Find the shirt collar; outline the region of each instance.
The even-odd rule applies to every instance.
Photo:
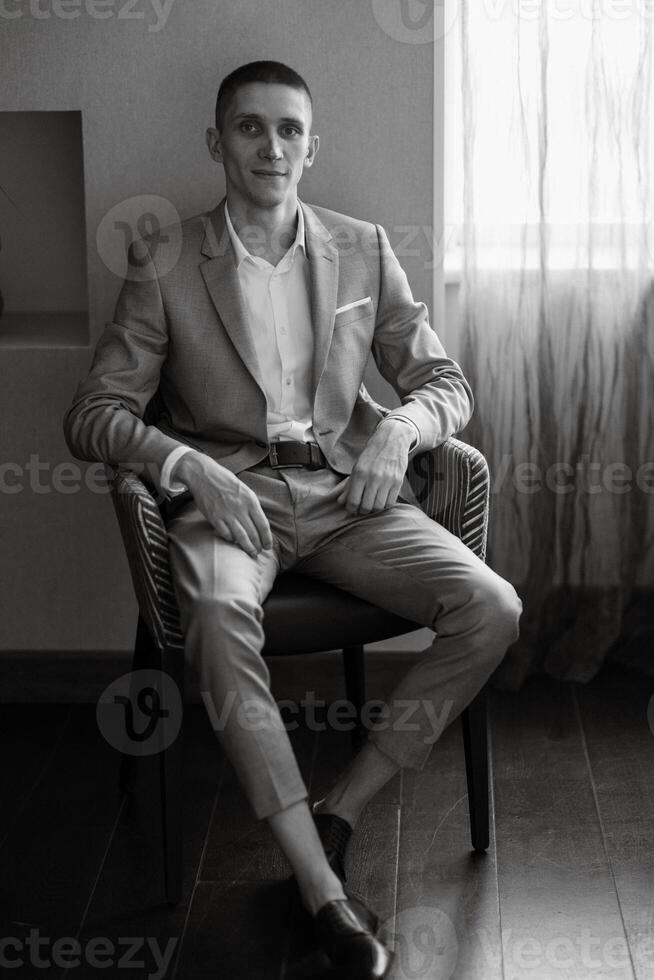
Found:
[[[270,264],[254,255],[246,249],[233,226],[226,201],[224,207],[226,226],[235,254],[238,268],[244,260],[248,259],[257,264],[263,263],[268,266]],[[297,227],[295,240],[289,250],[290,254],[290,259],[293,260],[298,248],[302,248],[306,256],[305,227],[304,217],[302,209],[298,203],[297,214]]]

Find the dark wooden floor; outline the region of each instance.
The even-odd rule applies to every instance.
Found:
[[[563,978],[617,980],[654,978],[654,736],[647,720],[652,681],[609,668],[587,687],[564,684],[532,677],[519,694],[491,691],[490,713],[493,765],[493,824],[491,850],[483,857],[470,852],[461,738],[458,721],[448,728],[423,772],[399,776],[368,809],[351,845],[350,882],[377,910],[397,948],[393,980],[511,980]],[[117,790],[118,756],[98,732],[93,704],[0,705],[2,804],[0,812],[0,935],[6,960],[24,964],[10,975],[41,978],[45,971],[35,958],[71,957],[64,938],[77,937],[83,950],[79,965],[51,967],[47,976],[200,980],[266,980],[323,976],[325,964],[313,949],[306,921],[295,905],[287,870],[264,825],[255,822],[221,757],[204,706],[190,703],[186,710],[185,773],[184,898],[172,911],[163,901],[154,774],[147,766],[137,794],[122,799]],[[312,796],[319,796],[349,755],[348,735],[334,732],[311,733],[301,727],[291,735]]]

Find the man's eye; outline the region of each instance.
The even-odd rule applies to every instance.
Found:
[[[291,137],[299,134],[300,130],[293,126],[287,126],[283,128],[282,132],[285,137]]]
[[[239,127],[242,132],[253,132],[256,128],[255,124],[250,122],[242,122]]]

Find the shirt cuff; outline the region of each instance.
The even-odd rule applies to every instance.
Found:
[[[188,452],[197,452],[193,447],[185,446],[179,446],[171,451],[164,461],[161,471],[160,478],[160,485],[162,490],[171,495],[175,495],[186,491],[188,487],[180,481],[175,480],[171,480],[171,475],[174,468],[178,461]]]
[[[379,425],[388,420],[399,420],[406,423],[411,426],[415,434],[412,442],[409,448],[409,452],[420,442],[420,431],[414,421],[404,416],[392,414],[384,417],[378,424]]]

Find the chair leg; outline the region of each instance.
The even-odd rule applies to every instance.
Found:
[[[472,846],[476,852],[486,851],[489,845],[489,777],[486,711],[486,693],[483,687],[462,713],[461,717],[462,723],[467,781]]]
[[[178,733],[170,745],[160,753],[161,808],[163,825],[164,865],[166,898],[171,907],[180,901],[182,886],[183,850],[183,714]],[[162,668],[172,679],[179,691],[183,710],[185,676],[185,661],[182,651],[175,649],[165,649],[162,653]]]
[[[183,725],[180,724],[178,732],[170,745],[159,750],[159,772],[164,874],[166,899],[170,905],[176,905],[181,898],[183,845],[182,838],[183,794]],[[175,649],[161,651],[153,639],[143,619],[139,614],[132,667],[132,671],[147,669],[165,671],[178,687],[183,705],[184,689],[184,660],[182,652]],[[130,792],[134,787],[141,757],[123,753],[120,766],[119,785],[122,792]],[[165,746],[166,723],[163,719],[157,731]],[[175,725],[175,719],[171,718],[170,723]]]
[[[171,744],[160,753],[160,775],[161,805],[164,857],[164,871],[166,898],[170,906],[176,905],[181,898],[183,853],[182,823],[183,811],[183,726]]]
[[[159,652],[141,615],[139,613],[131,671],[133,672],[143,669],[160,667],[160,657]],[[119,789],[122,794],[133,790],[137,778],[139,757],[126,753],[122,753],[119,776]]]
[[[364,740],[364,733],[361,721],[363,708],[365,701],[365,672],[364,649],[363,644],[344,648],[342,652],[346,690],[346,695],[349,702],[354,705],[356,716],[356,723],[351,736],[352,747],[355,752],[360,748]]]

